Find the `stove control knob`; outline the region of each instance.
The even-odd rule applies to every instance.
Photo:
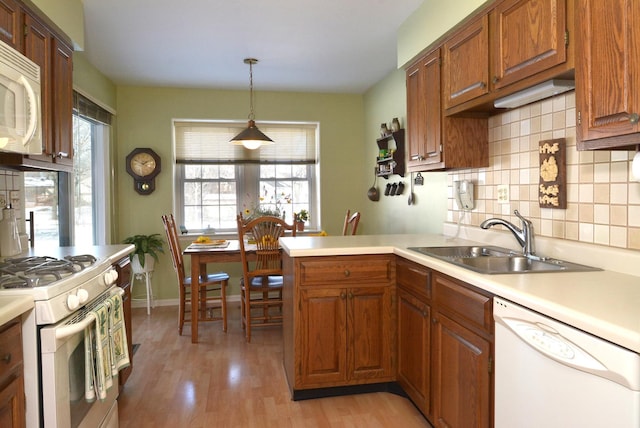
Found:
[[[69,310],[74,310],[78,308],[80,304],[80,300],[78,296],[73,294],[71,294],[67,296],[67,306]]]
[[[103,281],[105,286],[109,286],[116,282],[118,275],[117,271],[115,269],[111,269],[104,273],[103,277]]]
[[[77,290],[76,294],[79,300],[79,303],[82,304],[86,303],[88,301],[89,295],[88,291],[84,289],[81,288]]]

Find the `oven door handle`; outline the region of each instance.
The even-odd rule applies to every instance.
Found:
[[[55,335],[56,339],[64,339],[71,336],[83,331],[83,330],[91,325],[96,319],[95,315],[90,311],[82,320],[76,323],[69,325],[57,327],[55,330]],[[124,290],[120,288],[116,288],[112,293],[113,294],[117,293],[122,296],[124,294]]]

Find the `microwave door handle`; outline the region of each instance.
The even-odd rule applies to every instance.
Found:
[[[37,122],[36,113],[37,115],[37,98],[27,79],[23,75],[18,79],[23,86],[25,88],[29,103],[29,117],[28,126],[24,137],[22,141],[22,145],[27,145],[36,130]]]

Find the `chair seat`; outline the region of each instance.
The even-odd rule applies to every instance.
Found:
[[[275,289],[282,288],[284,284],[283,276],[269,276],[267,277],[256,277],[252,278],[250,288],[252,289],[256,289],[271,288]],[[240,280],[241,286],[245,287],[244,286],[244,280],[242,277]]]
[[[207,283],[213,283],[218,282],[225,281],[229,280],[229,274],[223,272],[213,273],[207,275],[206,279],[200,279],[200,285],[203,286],[207,285]],[[184,286],[191,285],[191,277],[185,277],[184,280]]]

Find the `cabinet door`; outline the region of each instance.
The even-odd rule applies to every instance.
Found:
[[[344,382],[347,378],[346,337],[346,291],[342,289],[312,287],[300,290],[300,304],[299,309],[300,329],[300,362],[301,366],[296,372],[296,378],[300,375],[300,382],[296,381],[296,385],[304,385],[305,387],[322,386]]]
[[[56,149],[54,161],[59,164],[72,166],[73,162],[72,113],[73,106],[72,53],[71,48],[57,38],[53,38],[52,43],[53,54],[52,57],[52,87],[56,97],[53,103],[53,133]]]
[[[494,63],[492,81],[494,89],[503,87],[524,78],[565,62],[567,57],[565,40],[566,24],[566,0],[507,0],[498,4],[493,12],[492,37]]]
[[[22,52],[21,23],[20,19],[21,17],[19,4],[14,0],[0,0],[0,40],[8,44],[18,51]]]
[[[117,285],[123,289],[124,293],[122,297],[124,319],[128,344],[128,348],[130,363],[130,365],[119,372],[119,383],[120,387],[124,386],[132,371],[133,365],[133,344],[132,337],[131,304],[131,265],[128,255],[119,261],[115,266],[118,273]]]
[[[433,421],[436,427],[490,427],[491,411],[490,357],[491,345],[487,340],[466,329],[442,314],[436,313],[434,320],[434,347],[433,392],[434,398]]]
[[[640,1],[613,0],[605,2],[594,0],[577,0],[576,5],[576,28],[577,38],[576,73],[577,140],[579,149],[604,148],[637,144],[640,140],[635,134],[639,132],[638,117],[640,113],[640,99],[637,95],[640,88],[640,30],[637,19],[640,15]],[[586,141],[608,138],[605,142],[588,142]]]
[[[12,380],[9,384],[0,390],[0,426],[7,428],[20,428],[25,426],[25,410],[24,406],[25,400],[24,382],[22,374]]]
[[[448,109],[488,93],[489,58],[488,33],[488,16],[484,15],[474,22],[470,23],[444,43],[443,63],[444,75],[444,107]]]
[[[400,289],[398,303],[398,368],[397,372],[398,382],[414,403],[427,417],[431,418],[430,395],[430,366],[431,362],[430,331],[431,309],[424,301]]]
[[[374,287],[350,288],[346,290],[348,303],[347,318],[347,351],[348,365],[350,369],[349,380],[356,380],[375,379],[382,382],[386,376],[391,378],[393,373],[392,355],[396,354],[394,343],[391,339],[394,316],[393,311],[393,297],[389,286]]]
[[[51,82],[51,37],[50,33],[42,23],[29,14],[24,14],[24,21],[25,26],[24,37],[24,52],[26,56],[40,66],[41,74],[41,110],[43,141],[43,150],[42,155],[29,155],[30,158],[48,162],[52,162],[52,158],[55,149],[53,135],[53,118],[51,113],[53,101],[50,82]]]
[[[407,70],[407,122],[409,143],[408,170],[421,170],[420,166],[441,162],[441,116],[442,112],[441,97],[441,62],[440,48],[419,60],[415,65]]]

